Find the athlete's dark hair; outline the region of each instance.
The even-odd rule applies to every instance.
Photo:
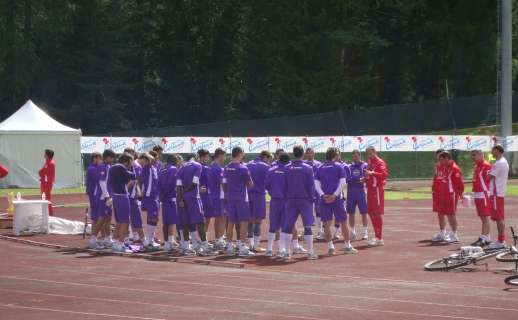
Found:
[[[93,152],[91,155],[92,162],[93,161],[97,158],[102,158],[102,157],[101,153],[97,152]]]
[[[244,153],[243,149],[240,147],[237,146],[233,148],[231,153],[232,157],[232,158],[236,158],[238,156]]]
[[[326,154],[326,160],[330,161],[331,160],[341,153],[339,152],[338,148],[334,147],[331,147],[327,149]]]
[[[500,152],[500,153],[504,153],[505,151],[502,145],[498,144],[494,146],[493,146],[492,150],[496,150]]]
[[[272,154],[267,150],[263,150],[259,155],[259,157],[262,159],[266,159],[264,158],[270,159],[272,158]]]
[[[356,149],[355,148],[352,152],[352,155],[356,154],[361,156],[361,154],[360,150]]]
[[[118,162],[123,164],[128,163],[131,161],[129,160],[133,160],[133,156],[129,153],[125,152],[119,156],[118,161]]]
[[[309,153],[312,152],[314,153],[314,149],[310,147],[308,147],[307,149],[306,147],[305,153]]]
[[[152,150],[158,153],[160,153],[164,150],[163,149],[161,146],[157,145],[155,145]]]
[[[442,148],[440,148],[436,150],[435,154],[438,155],[446,150]]]
[[[227,153],[221,148],[217,148],[214,152],[213,157],[212,155],[212,159],[214,159],[221,155],[225,155]]]
[[[288,154],[284,152],[283,152],[279,154],[279,162],[285,165],[289,163],[290,159],[290,158],[289,154]]]
[[[210,154],[210,152],[208,150],[204,149],[199,149],[197,152],[197,156],[200,157],[206,156]]]
[[[278,156],[282,153],[285,152],[284,149],[280,148],[278,149],[276,149],[275,154],[277,156]]]
[[[159,160],[158,157],[158,153],[156,151],[152,150],[148,152],[149,154],[150,155],[157,160]]]
[[[116,153],[112,150],[111,149],[108,149],[104,150],[104,151],[102,155],[103,159],[110,158],[114,158],[116,157]]]
[[[132,155],[136,154],[135,153],[135,150],[134,149],[130,147],[126,147],[123,151],[123,153],[128,153]]]
[[[301,145],[297,145],[293,147],[293,154],[295,158],[299,159],[303,157],[304,153],[304,149]]]
[[[45,149],[44,154],[45,152],[45,154],[49,159],[53,159],[54,155],[54,151],[50,149]]]
[[[439,154],[439,158],[446,158],[450,160],[452,159],[452,157],[450,153],[446,151],[444,151]]]

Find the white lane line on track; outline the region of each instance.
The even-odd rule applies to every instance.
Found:
[[[159,279],[147,277],[140,277],[118,274],[114,274],[103,272],[100,273],[83,271],[61,269],[60,272],[92,275],[95,276],[107,276],[117,278],[136,280],[160,282],[177,283],[179,281],[165,279],[161,278]],[[376,287],[370,286],[369,288],[393,291],[411,291],[413,293],[435,294],[453,296],[457,297],[461,296],[470,297],[480,297],[480,295],[471,295],[443,292],[431,292],[428,290],[415,290],[412,288],[392,288]],[[0,265],[5,265],[17,267],[36,269],[42,270],[57,271],[55,268],[49,268],[26,265],[21,265],[0,263]],[[301,275],[311,278],[315,278],[319,279],[324,278],[329,278],[344,277],[349,278],[352,276],[345,276],[333,275],[323,277],[321,276],[306,274]],[[511,299],[499,297],[486,297],[489,299],[503,301],[515,301],[515,299]],[[235,275],[221,275],[221,276],[244,279],[245,278],[250,279],[250,275],[241,276]],[[284,281],[272,278],[260,278],[252,277],[256,280],[273,281],[283,282]],[[370,281],[375,280],[371,278],[355,277],[356,280],[366,280]],[[284,282],[295,283],[299,284],[304,283],[303,280],[296,281],[290,280]],[[412,284],[428,284],[430,283],[416,281],[418,282],[409,282]],[[266,273],[269,271],[249,269],[255,272]],[[207,275],[201,272],[188,272],[194,275],[198,274]],[[481,287],[488,289],[498,289],[500,288],[486,287]],[[408,281],[399,281],[397,282],[408,283]],[[277,272],[288,272],[286,271],[274,271]],[[357,288],[362,288],[361,286],[357,286]],[[288,271],[291,273],[295,271]],[[436,285],[433,282],[432,285]]]
[[[42,311],[48,311],[50,312],[65,313],[82,315],[102,317],[121,318],[128,319],[151,320],[165,320],[167,319],[159,318],[142,317],[134,316],[128,316],[112,314],[101,313],[87,312],[75,311],[60,309],[37,307],[24,306],[16,304],[8,304],[0,303],[0,308],[3,307],[5,308],[24,309]]]
[[[303,316],[296,316],[273,313],[266,313],[250,312],[226,309],[178,306],[173,306],[169,305],[143,302],[104,298],[95,298],[82,296],[60,295],[44,293],[30,292],[24,292],[25,294],[48,295],[65,298],[73,298],[78,299],[99,301],[104,302],[108,301],[122,303],[148,305],[166,307],[176,309],[182,309],[213,312],[219,312],[234,313],[250,315],[273,317],[294,318],[312,320],[326,320],[328,319]],[[399,311],[360,308],[356,307],[337,307],[340,309],[354,311],[395,314],[402,315],[407,315],[419,317],[427,317],[451,319],[474,320],[489,320],[489,319],[458,316],[443,315],[429,314]],[[239,299],[242,300],[249,300],[252,302],[256,302],[277,303],[279,302],[272,302],[267,300],[251,299]],[[296,304],[311,307],[319,307],[324,308],[330,306],[325,306],[306,304]],[[284,304],[295,304],[293,303],[281,303]],[[21,290],[13,290],[17,292]],[[6,288],[5,291],[9,291]]]
[[[458,308],[466,308],[471,310],[475,309],[501,311],[518,312],[518,309],[495,307],[487,307],[472,305],[451,304],[443,303],[425,302],[399,299],[379,298],[351,295],[323,294],[318,294],[310,292],[305,292],[289,290],[273,289],[252,288],[236,286],[218,285],[194,283],[179,281],[174,282],[187,285],[199,285],[207,287],[212,287],[263,292],[271,292],[287,294],[309,295],[325,297],[341,298],[353,300],[361,300],[385,302],[409,304],[447,307]],[[200,297],[229,300],[246,301],[252,302],[259,301],[266,303],[285,304],[291,304],[299,306],[306,306],[343,309],[346,307],[331,305],[313,305],[306,303],[287,302],[281,301],[225,297],[210,295],[174,292],[161,290],[143,289],[138,289],[126,287],[99,285],[76,282],[59,281],[19,277],[13,276],[0,276],[0,278],[27,281],[79,286],[111,289],[132,291],[176,295],[186,295]]]

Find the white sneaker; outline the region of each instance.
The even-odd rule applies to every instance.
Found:
[[[441,232],[437,233],[434,237],[433,235],[432,242],[440,242],[445,241],[447,237],[447,233],[445,232]]]
[[[92,241],[89,241],[88,246],[89,249],[100,250],[104,249],[104,247],[101,242],[94,241],[90,240]]]
[[[293,248],[293,254],[303,254],[307,253],[307,250],[302,247],[303,246],[299,244],[296,248]]]
[[[228,242],[225,249],[225,253],[229,255],[233,255],[235,254],[235,250],[234,245],[230,242]]]
[[[348,246],[344,246],[343,250],[345,254],[355,254],[359,251],[356,249],[351,245]]]
[[[340,230],[339,228],[333,235],[333,240],[339,240],[341,239]]]
[[[368,232],[369,231],[365,230],[362,237],[362,240],[368,240]]]
[[[225,250],[226,245],[226,241],[224,240],[218,239],[215,243],[214,248],[217,250]]]
[[[356,240],[356,231],[351,231],[349,237],[351,242],[352,241]]]
[[[272,250],[268,250],[265,252],[265,256],[268,257],[273,257],[273,252]]]
[[[331,256],[335,254],[336,249],[333,247],[332,248],[328,248],[328,255]]]
[[[240,256],[238,257],[247,257],[254,256],[254,253],[250,251],[249,247],[243,246],[239,249],[238,255]]]
[[[169,252],[173,250],[172,246],[172,242],[171,244],[168,240],[168,242],[165,242],[163,247],[164,251],[168,251]]]
[[[123,245],[123,244],[118,243],[114,243],[111,248],[111,251],[115,253],[125,253],[126,251],[124,246]]]
[[[278,252],[278,256],[277,254],[278,257],[283,259],[285,260],[289,260],[290,258],[290,256],[288,252],[282,251],[284,252]]]
[[[111,248],[113,246],[114,242],[113,240],[103,240],[102,242],[102,246],[105,248]]]
[[[460,240],[458,234],[453,232],[449,232],[445,239],[448,243],[456,243],[460,242]]]
[[[320,231],[319,231],[316,237],[316,240],[324,240],[325,238],[325,236],[324,232]]]
[[[384,243],[383,239],[373,238],[367,242],[368,246],[372,247],[379,246],[383,246],[384,244]]]
[[[308,253],[307,255],[307,259],[310,260],[318,260],[319,256],[314,253]]]
[[[505,242],[494,241],[489,244],[488,249],[491,250],[505,249],[506,247],[506,246]]]

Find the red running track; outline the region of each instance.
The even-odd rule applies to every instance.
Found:
[[[245,269],[228,268],[181,263],[159,262],[118,257],[81,254],[70,255],[47,248],[34,247],[0,240],[1,257],[0,262],[0,319],[193,319],[384,319],[465,319],[518,320],[518,291],[509,290],[502,281],[512,267],[491,260],[488,265],[451,272],[433,273],[423,271],[422,266],[426,261],[448,254],[459,246],[432,246],[427,241],[436,229],[435,217],[429,212],[429,201],[390,201],[387,205],[385,247],[367,249],[362,241],[354,243],[361,251],[356,255],[324,256],[326,244],[318,243],[315,248],[322,258],[316,261],[307,261],[301,256],[288,263],[260,256],[248,259],[240,259],[221,256],[207,258],[219,261],[241,262],[245,264]],[[478,235],[478,221],[471,208],[459,211],[460,233],[465,245]],[[514,209],[518,208],[518,199],[510,199],[508,203],[509,224],[518,225]],[[65,241],[64,237],[40,236],[45,239]],[[85,243],[76,237],[73,242]]]

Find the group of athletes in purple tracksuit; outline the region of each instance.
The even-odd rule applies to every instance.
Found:
[[[276,246],[278,256],[286,258],[293,254],[306,253],[309,259],[318,259],[313,249],[313,230],[316,215],[318,235],[328,243],[328,254],[334,254],[333,235],[331,229],[334,223],[336,230],[341,230],[345,253],[357,253],[349,241],[355,239],[354,213],[357,206],[362,216],[365,237],[367,232],[365,215],[367,211],[363,178],[367,164],[361,161],[359,152],[353,153],[353,161],[350,165],[341,161],[338,149],[330,147],[326,154],[326,161],[322,163],[314,159],[313,149],[295,145],[292,158],[280,148],[275,154],[275,159],[269,151],[263,151],[252,161],[245,163],[243,148],[233,147],[230,162],[224,167],[226,155],[225,150],[217,149],[211,157],[207,150],[201,149],[186,162],[177,154],[167,155],[167,164],[160,163],[161,147],[137,156],[134,150],[128,148],[118,159],[117,164],[113,163],[116,157],[113,151],[105,149],[104,154],[94,153],[86,177],[92,224],[92,235],[89,246],[96,249],[110,247],[117,252],[133,251],[136,243],[148,250],[157,250],[161,247],[156,241],[156,226],[161,219],[163,228],[164,250],[178,250],[187,254],[211,254],[219,250],[247,257],[261,251],[272,257]],[[267,193],[270,198],[267,249],[260,247],[262,222],[266,219],[266,203]],[[296,224],[299,219],[302,223],[307,250],[299,244]],[[214,232],[215,243],[207,242],[207,234],[212,224]],[[112,214],[116,223],[115,231],[110,235]],[[346,200],[342,193],[348,184]]]

